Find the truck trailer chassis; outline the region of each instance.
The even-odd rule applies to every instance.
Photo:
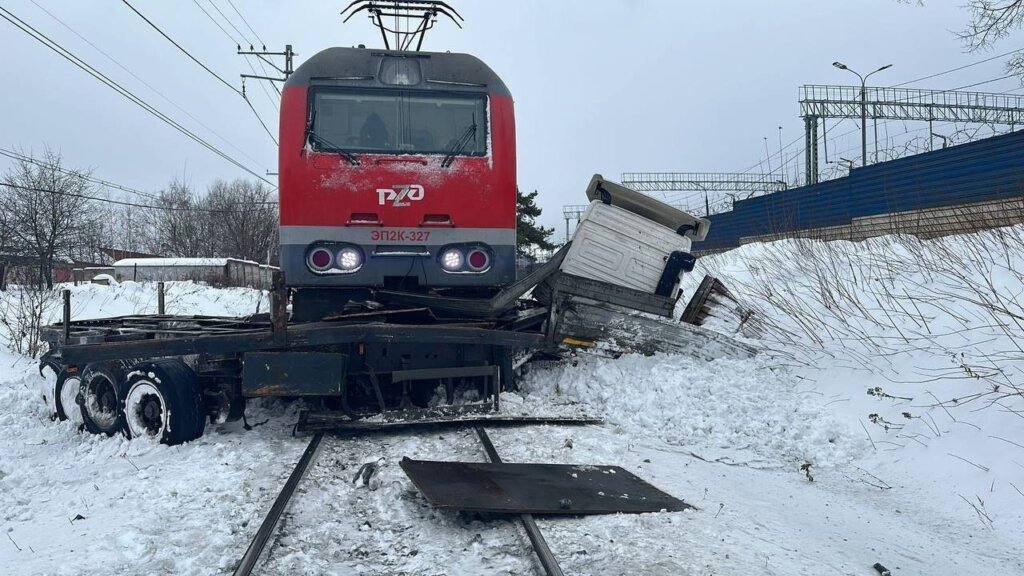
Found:
[[[40,362],[58,374],[54,392],[58,417],[63,417],[78,404],[86,430],[97,433],[153,436],[166,443],[180,443],[201,436],[207,420],[216,424],[243,418],[246,399],[265,397],[308,398],[323,414],[305,415],[300,422],[340,425],[374,416],[381,422],[456,419],[470,414],[497,413],[501,391],[514,389],[517,363],[537,354],[557,355],[565,344],[588,346],[599,340],[639,353],[682,352],[705,358],[751,356],[755,350],[732,339],[672,318],[681,273],[692,270],[694,259],[687,252],[667,252],[642,241],[643,231],[610,231],[613,240],[637,236],[638,253],[630,257],[659,273],[648,277],[646,291],[618,277],[623,271],[604,272],[575,264],[594,256],[568,242],[543,266],[489,298],[463,298],[427,293],[369,290],[367,299],[347,302],[340,311],[317,321],[289,321],[289,292],[280,274],[275,280],[270,313],[243,318],[164,315],[139,315],[97,320],[71,320],[69,293],[65,293],[64,322],[43,329],[49,349]],[[686,235],[706,234],[706,223],[596,176],[588,189],[594,214],[626,211],[628,219],[645,218],[641,224]],[[710,292],[701,289],[687,311],[705,309]],[[602,241],[602,231],[591,226],[586,240]],[[670,209],[678,213],[674,221],[665,217]],[[585,278],[566,270],[592,274]]]

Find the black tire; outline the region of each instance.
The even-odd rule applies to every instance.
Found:
[[[76,400],[80,390],[82,380],[80,371],[76,370],[72,373],[65,367],[59,371],[54,387],[53,394],[55,414],[56,419],[60,421],[71,420],[79,424],[83,423],[81,409]]]
[[[124,421],[122,387],[125,377],[125,368],[123,363],[118,361],[89,363],[81,373],[80,392],[77,399],[80,407],[84,427],[89,433],[112,435],[122,430]]]
[[[179,359],[163,359],[140,363],[132,368],[122,387],[125,418],[124,433],[129,437],[148,436],[168,445],[174,445],[196,439],[202,435],[205,427],[206,413],[200,384],[195,372]]]

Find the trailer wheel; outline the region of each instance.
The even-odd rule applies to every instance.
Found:
[[[79,405],[85,429],[90,433],[112,435],[121,430],[123,426],[124,416],[122,409],[121,385],[124,380],[124,368],[122,362],[101,362],[87,365],[81,375],[81,381],[76,401]]]
[[[79,372],[70,373],[66,367],[59,371],[53,391],[56,418],[61,421],[70,420],[77,425],[83,424],[81,409],[76,400],[79,394],[82,380]]]
[[[130,372],[123,387],[125,402],[125,434],[129,437],[152,437],[167,445],[175,445],[198,438],[204,431],[206,416],[200,383],[194,371],[179,359],[163,359],[138,364]]]

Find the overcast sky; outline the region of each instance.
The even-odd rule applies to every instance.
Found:
[[[801,84],[850,84],[855,77],[830,66],[836,59],[863,73],[889,63],[894,66],[872,78],[872,85],[892,85],[964,65],[1020,47],[1020,33],[1002,42],[990,53],[966,54],[952,31],[963,29],[968,16],[958,0],[929,0],[923,8],[890,0],[515,0],[448,0],[465,17],[464,30],[442,20],[426,39],[424,50],[470,52],[488,63],[506,82],[516,101],[519,187],[539,191],[544,223],[563,233],[562,205],[584,203],[584,187],[595,172],[616,180],[623,171],[743,171],[765,160],[765,136],[773,154],[779,150],[778,125],[785,144],[803,134],[796,94]],[[0,92],[0,147],[38,153],[46,144],[60,151],[68,165],[94,168],[94,176],[152,192],[179,176],[204,189],[214,179],[247,176],[241,170],[166,125],[1,19],[0,48],[5,73]],[[258,174],[276,171],[276,147],[241,98],[178,51],[119,0],[0,0],[1,5]],[[293,44],[298,62],[328,46],[381,45],[380,36],[363,16],[343,25],[338,13],[349,1],[232,0],[240,12],[271,50]],[[128,0],[209,68],[238,87],[240,73],[252,73],[228,36],[255,36],[224,0]],[[947,89],[1004,76],[1001,59],[918,83],[914,87]],[[272,131],[277,132],[276,92],[249,80],[247,92]],[[858,157],[859,139],[856,122],[846,120],[829,143],[831,156]],[[1020,88],[1013,78],[976,86],[974,90],[1004,92]],[[916,127],[890,122],[885,130],[906,132]],[[201,11],[200,6],[221,22],[225,34]],[[230,19],[238,31],[222,20],[214,6]],[[800,151],[802,142],[786,150],[788,155]],[[67,28],[40,9],[40,5],[62,21]],[[0,157],[0,171],[10,163]]]

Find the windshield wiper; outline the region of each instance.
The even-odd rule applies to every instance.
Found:
[[[356,166],[361,164],[358,158],[351,152],[344,149],[325,138],[317,134],[313,131],[313,127],[316,115],[316,110],[314,109],[311,114],[306,129],[306,140],[310,143],[317,143],[325,148],[317,151],[335,153],[349,161],[350,164]]]
[[[444,159],[442,160],[441,165],[444,169],[450,167],[456,157],[462,153],[468,145],[470,141],[474,138],[477,127],[474,114],[473,122],[453,145],[452,145]]]
[[[322,147],[316,151],[327,153],[335,153],[349,161],[351,165],[357,166],[361,164],[357,157],[351,152],[342,148],[323,137],[318,135],[314,132],[310,131],[309,136],[309,140],[312,142],[319,143]]]

